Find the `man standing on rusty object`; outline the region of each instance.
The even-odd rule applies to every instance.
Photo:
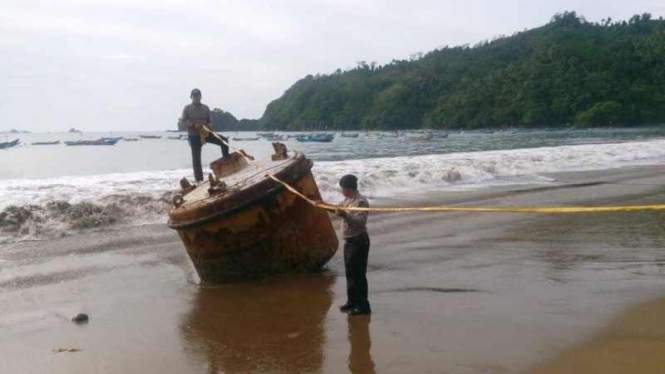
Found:
[[[366,274],[370,244],[370,239],[368,235],[366,225],[369,212],[353,212],[341,210],[336,210],[336,215],[342,218],[342,232],[344,239],[344,260],[347,285],[347,302],[340,307],[340,311],[353,315],[361,315],[370,314],[371,310],[368,298],[368,285]],[[339,183],[345,199],[340,207],[370,207],[367,199],[359,193],[357,177],[349,174],[342,177]]]
[[[202,93],[197,87],[191,91],[190,96],[192,103],[184,107],[181,119],[185,124],[188,132],[188,138],[191,149],[194,174],[196,182],[203,182],[203,174],[201,160],[201,154],[203,143],[201,136],[201,130],[203,125],[212,126],[212,114],[208,106],[201,103]],[[222,156],[226,158],[229,154],[229,147],[214,136],[207,136],[207,142],[221,146]],[[228,139],[223,137],[224,141],[228,143]]]

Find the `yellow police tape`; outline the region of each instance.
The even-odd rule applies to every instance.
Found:
[[[199,131],[199,134],[202,144],[206,144],[208,135],[212,135],[225,145],[229,147],[229,149],[239,153],[249,161],[249,162],[254,161],[254,157],[247,154],[244,150],[233,147],[228,143],[226,139],[215,132],[206,125],[202,125]]]
[[[623,206],[589,207],[532,207],[522,208],[508,207],[504,208],[494,207],[490,208],[470,207],[447,207],[443,206],[435,207],[381,207],[377,208],[369,207],[339,207],[325,202],[312,200],[298,191],[293,187],[271,174],[267,173],[266,176],[285,187],[288,190],[304,200],[314,207],[331,211],[372,212],[382,213],[399,212],[428,212],[433,213],[456,212],[481,213],[521,213],[544,214],[562,214],[585,213],[631,212],[642,211],[658,211],[665,210],[665,205],[645,205]]]
[[[665,211],[665,204],[647,205],[617,206],[587,207],[493,207],[486,208],[478,207],[445,207],[447,206],[412,207],[342,207],[334,205],[321,201],[312,200],[287,183],[281,180],[271,173],[265,173],[267,177],[282,185],[288,190],[307,202],[309,204],[317,208],[329,211],[364,212],[386,213],[407,212],[421,212],[438,213],[455,212],[478,213],[516,213],[539,214],[562,214],[595,213],[632,212],[645,211]],[[251,162],[254,158],[248,155],[243,151],[231,146],[231,145],[207,126],[203,126],[201,130],[202,140],[204,135],[212,134],[231,149],[239,152]],[[259,168],[264,172],[267,170]]]

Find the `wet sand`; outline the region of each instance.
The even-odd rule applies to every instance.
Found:
[[[347,317],[336,309],[345,299],[345,283],[340,250],[323,273],[272,278],[259,283],[201,287],[176,234],[162,226],[151,226],[0,247],[0,373],[514,373],[663,372],[663,333],[665,286],[665,225],[662,212],[552,216],[505,214],[376,215],[371,218],[370,297],[374,313],[371,317]],[[558,186],[530,186],[437,194],[422,204],[499,205],[597,205],[662,203],[665,199],[665,167],[647,167],[598,172],[557,174],[555,178],[567,181]],[[74,326],[68,319],[80,312],[90,313],[90,323]],[[81,352],[52,353],[58,348],[77,348]]]
[[[535,374],[601,373],[608,374],[630,373],[651,374],[665,374],[665,325],[663,321],[665,317],[665,300],[659,300],[634,307],[618,318],[607,328],[587,343],[570,349],[556,358],[546,363],[534,367],[530,373]]]

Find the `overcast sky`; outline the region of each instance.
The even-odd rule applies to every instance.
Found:
[[[229,111],[239,118],[259,118],[270,101],[277,98],[294,82],[308,74],[326,73],[355,66],[357,61],[375,61],[381,64],[446,45],[472,44],[492,37],[542,25],[558,12],[573,9],[593,22],[605,18],[626,19],[635,14],[649,12],[656,17],[665,15],[665,0],[585,0],[448,0],[363,0],[231,0],[0,0],[0,131],[15,128],[33,131],[63,131],[74,125],[86,131],[117,130],[160,130],[173,128],[192,87],[200,87],[205,104]]]

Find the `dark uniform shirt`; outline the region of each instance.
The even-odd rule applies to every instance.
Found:
[[[181,119],[185,124],[189,135],[199,135],[199,131],[196,130],[190,127],[191,124],[197,123],[212,124],[212,115],[210,110],[208,106],[204,104],[196,104],[192,103],[184,107]]]

